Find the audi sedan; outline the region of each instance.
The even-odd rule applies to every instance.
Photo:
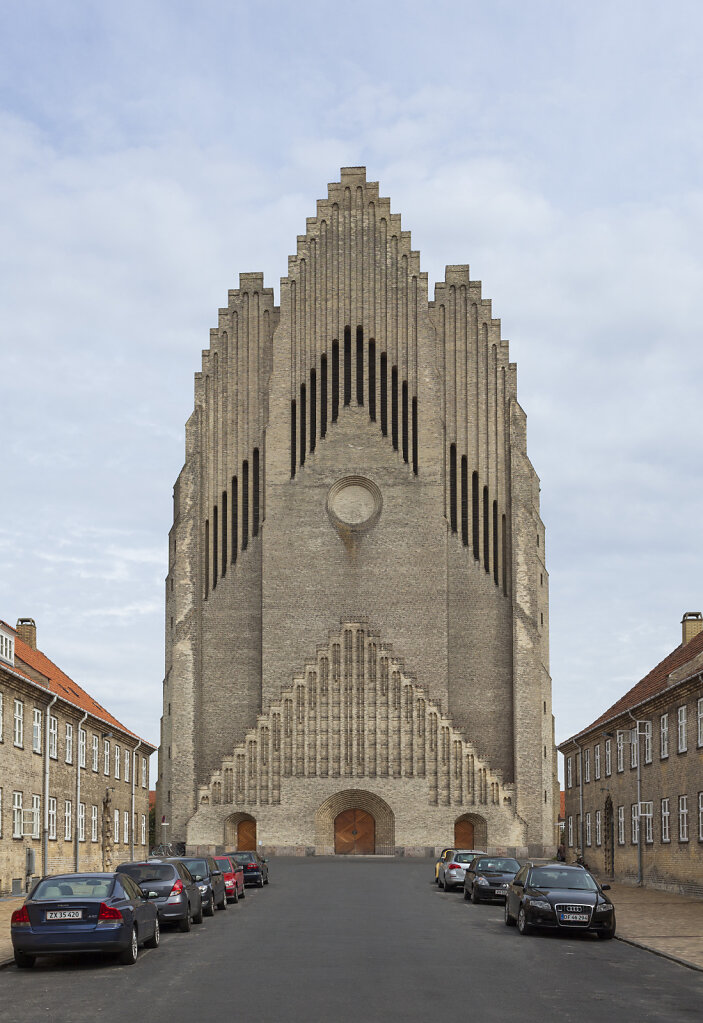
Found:
[[[234,865],[241,865],[244,873],[244,881],[245,885],[255,885],[260,888],[269,883],[269,877],[268,864],[267,860],[261,857],[255,851],[230,852],[225,855],[231,860]]]
[[[481,851],[468,849],[452,849],[445,860],[440,863],[437,883],[446,892],[459,887],[463,887],[465,872],[468,866]]]
[[[157,948],[160,940],[159,922],[156,908],[144,895],[132,878],[118,873],[51,875],[39,881],[29,894],[24,904],[11,915],[11,935],[16,965],[21,968],[33,967],[38,955],[70,954],[96,952],[118,954],[121,964],[132,965],[137,961],[139,945]]]
[[[579,866],[559,863],[541,866],[525,865],[516,875],[509,888],[505,903],[505,925],[517,927],[520,935],[527,935],[535,928],[555,930],[562,932],[587,931],[593,932],[603,939],[613,939],[616,928],[615,912],[612,902],[604,893],[610,889],[609,885],[599,885],[590,872]]]
[[[483,901],[504,899],[510,884],[520,868],[519,862],[513,858],[507,857],[480,856],[475,858],[468,866],[465,873],[463,888],[465,901],[470,899],[474,904]]]

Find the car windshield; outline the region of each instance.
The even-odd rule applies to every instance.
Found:
[[[571,870],[554,867],[542,867],[532,870],[529,882],[532,887],[548,889],[562,889],[596,891],[598,887],[591,875],[586,870]]]
[[[232,866],[230,862],[229,858],[223,858],[215,857],[214,860],[220,869],[225,872],[232,872]]]
[[[175,868],[169,865],[159,865],[148,863],[146,864],[127,864],[118,866],[117,870],[121,873],[126,874],[139,884],[149,881],[168,881],[173,879]]]
[[[32,895],[32,899],[39,901],[61,900],[65,898],[88,898],[105,899],[109,897],[113,886],[113,877],[107,877],[76,876],[63,878],[49,878],[39,883]]]
[[[458,863],[469,863],[473,858],[473,854],[465,853],[457,853],[453,858],[454,861]]]
[[[255,857],[250,853],[236,853],[232,857],[237,863],[242,864],[255,861]]]
[[[196,880],[199,878],[201,879],[207,877],[209,872],[206,860],[200,859],[183,859],[182,861]]]
[[[510,858],[504,858],[484,857],[479,859],[475,867],[476,871],[488,872],[515,873],[520,869],[520,865],[517,860]]]

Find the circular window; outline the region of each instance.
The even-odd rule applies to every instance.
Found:
[[[330,489],[327,500],[328,512],[334,524],[348,529],[363,530],[370,528],[379,517],[382,505],[381,492],[375,483],[363,477],[356,476],[344,478],[336,482]]]

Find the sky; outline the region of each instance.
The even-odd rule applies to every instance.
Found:
[[[697,2],[525,0],[321,3],[124,0],[118,5],[76,0],[4,0],[0,19],[0,619],[35,618],[40,648],[127,725],[158,742],[163,670],[163,608],[173,484],[184,461],[184,425],[193,407],[193,373],[239,272],[262,271],[277,293],[299,233],[343,165],[364,165],[409,230],[432,289],[447,264],[470,263],[518,364],[518,393],[528,417],[528,451],[541,480],[550,582],[551,670],[558,742],[591,722],[680,642],[682,613],[703,608],[701,430],[703,287],[703,85],[703,7]]]

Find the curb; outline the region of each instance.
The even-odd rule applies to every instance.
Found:
[[[654,948],[632,939],[623,937],[616,933],[615,938],[620,941],[636,948],[646,951],[673,962],[692,970],[703,973],[703,968],[686,960],[669,953]]]
[[[15,964],[14,963],[14,958],[9,958],[11,959],[0,960],[0,970],[1,970]]]

